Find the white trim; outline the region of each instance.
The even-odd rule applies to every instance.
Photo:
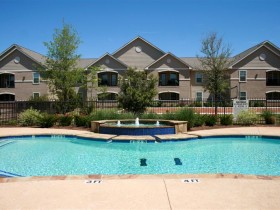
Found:
[[[33,80],[15,80],[15,83],[33,83]]]
[[[117,73],[118,75],[118,72],[113,70],[108,70],[110,69],[106,70],[102,70],[97,72],[97,74],[104,73],[110,72],[109,73],[111,72],[112,73]]]
[[[178,57],[169,52],[167,53],[156,60],[146,67],[144,69],[148,70],[150,66],[154,65],[155,64],[161,60],[165,57],[169,55],[170,56],[174,58],[175,59],[188,67],[188,68],[185,69],[192,69],[192,67],[188,64],[182,60]],[[161,69],[159,68],[154,68],[157,69]]]
[[[111,93],[119,95],[119,93],[115,91],[106,91],[105,93]],[[102,94],[105,92],[97,92],[97,95]]]
[[[280,55],[275,52],[273,52],[275,51],[271,49],[265,45],[267,43],[274,47],[274,45],[268,41],[266,41],[261,44],[261,45],[251,52],[244,57],[234,62],[229,68],[233,68],[231,67],[233,66],[240,62],[252,54],[258,50],[262,47],[265,47],[266,48],[273,53],[279,57],[280,57]]]
[[[15,93],[7,92],[1,92],[0,95],[5,94],[15,95]]]
[[[266,70],[266,72],[276,71],[280,71],[280,69],[270,69]]]
[[[171,91],[167,90],[169,91],[164,91],[158,92],[158,95],[164,93],[176,93],[180,95],[180,92],[176,91]]]
[[[247,82],[249,80],[262,80],[260,81],[265,80],[267,79],[265,78],[247,78]],[[230,78],[230,80],[239,80],[239,78]]]
[[[273,90],[272,91],[268,91],[264,92],[267,94],[268,93],[276,92],[280,93],[280,91],[278,90]]]
[[[4,56],[1,58],[0,59],[0,61],[1,61],[11,54],[16,50],[18,50],[16,45],[12,44],[14,45],[12,45],[2,53],[1,52],[0,57],[2,56],[2,55],[6,53],[6,52],[8,52],[8,53]],[[16,47],[14,49],[10,51],[9,53],[8,51],[13,47]]]
[[[40,98],[41,93],[40,95],[40,92],[33,92],[32,95],[33,99],[34,97],[34,93],[38,93]]]
[[[128,66],[124,63],[118,59],[114,57],[110,54],[108,53],[106,53],[98,59],[90,63],[88,66],[87,66],[83,68],[87,70],[87,69],[95,64],[107,56],[108,56],[112,59],[119,63],[125,67],[128,68]]]
[[[195,96],[196,101],[198,99],[197,94],[197,93],[201,93],[201,101],[203,101],[203,91],[196,91],[195,94],[196,98]]]
[[[16,72],[14,73],[19,72],[31,72],[36,70],[30,70],[24,69],[26,70],[3,70],[5,71],[12,72]],[[1,71],[2,71],[2,70],[1,69]]]
[[[152,68],[146,69],[146,68],[143,70],[171,70],[175,68]],[[188,68],[176,68],[174,69],[182,70],[191,70]],[[175,71],[176,71],[177,70],[175,70]]]
[[[232,68],[232,70],[265,70],[269,69],[274,70],[275,69],[276,70],[280,70],[280,68],[266,67],[241,67],[239,68]]]
[[[203,84],[203,73],[199,72],[195,72],[195,84]],[[200,74],[201,76],[201,82],[197,82],[197,75]]]
[[[116,56],[114,55],[123,49],[127,46],[132,43],[138,39],[142,40],[143,41],[147,44],[159,51],[164,54],[166,53],[154,45],[147,41],[143,38],[141,36],[137,36],[137,37],[127,43],[118,49],[114,52],[111,54],[114,56]]]
[[[174,72],[179,73],[179,71],[173,69],[169,69],[169,71],[167,68],[166,70],[162,70],[158,71],[158,73],[167,72]]]
[[[239,94],[239,99],[242,100],[247,100],[248,97],[247,92],[248,91],[240,91]],[[240,99],[241,97],[240,98],[241,94],[242,93],[246,93],[246,98],[244,99]]]
[[[247,82],[247,70],[239,70],[238,72],[239,78],[239,82]],[[245,80],[246,81],[241,81],[240,78],[240,74],[241,72],[245,72],[246,73]]]
[[[32,82],[35,86],[36,85],[40,84],[40,74],[41,73],[37,72],[33,72],[33,78]],[[39,75],[38,82],[39,83],[34,83],[34,74],[36,74],[37,73]]]
[[[15,73],[7,72],[3,71],[5,72],[0,72],[0,74],[10,74],[15,75]]]

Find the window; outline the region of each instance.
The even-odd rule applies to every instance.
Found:
[[[102,93],[98,94],[98,100],[117,100],[117,94],[115,93]]]
[[[179,100],[179,95],[178,93],[170,92],[163,92],[165,93],[160,93],[159,96],[159,100]]]
[[[266,93],[266,99],[269,100],[280,100],[280,92],[277,92],[276,91],[272,92]]]
[[[202,101],[203,97],[203,92],[199,91],[201,92],[196,92],[196,101]]]
[[[34,72],[33,75],[33,84],[39,84],[40,82],[40,74],[38,72]]]
[[[240,70],[239,73],[239,81],[242,82],[246,82],[247,80],[247,71],[245,70]]]
[[[6,74],[0,74],[0,88],[15,88],[14,76],[13,74],[9,74],[5,73]]]
[[[164,73],[159,73],[159,86],[179,86],[179,74],[176,72],[162,72]]]
[[[98,74],[99,86],[117,86],[117,77],[118,77],[117,73],[111,72],[107,72],[105,73],[100,73]]]
[[[240,92],[239,99],[242,100],[246,100],[247,98],[247,93],[245,92]]]
[[[197,84],[202,83],[202,73],[198,72],[196,72],[195,75],[195,79],[196,83],[199,83]]]
[[[6,93],[8,94],[0,94],[0,101],[15,101],[15,95],[13,94]]]
[[[270,71],[266,73],[266,85],[269,86],[280,86],[280,71]]]
[[[33,92],[33,99],[38,99],[40,97],[40,93],[38,92]]]

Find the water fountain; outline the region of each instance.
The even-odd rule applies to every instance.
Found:
[[[135,118],[137,119],[123,120],[111,120],[91,121],[91,130],[98,133],[118,135],[137,135],[135,136],[144,135],[149,135],[151,136],[167,134],[174,134],[178,133],[187,132],[187,122],[185,121],[162,120],[143,119]]]
[[[141,125],[139,123],[139,118],[136,118],[135,121],[135,125],[137,126]]]

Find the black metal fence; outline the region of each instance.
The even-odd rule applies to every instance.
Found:
[[[82,112],[87,113],[93,112],[102,109],[120,109],[117,101],[102,101],[97,101],[69,102],[48,101],[42,102],[26,101],[22,101],[0,102],[0,125],[7,124],[11,124],[11,121],[17,121],[19,114],[25,110],[31,108],[35,109],[51,114],[60,114],[72,111],[77,109]],[[161,114],[169,112],[174,112],[182,108],[187,108],[185,107],[193,108],[197,113],[204,114],[215,114],[215,104],[213,101],[205,100],[199,101],[190,99],[188,100],[172,100],[168,101],[164,100],[160,100],[152,101],[151,106],[147,108],[146,112],[152,113],[156,113]],[[280,116],[280,100],[253,99],[249,99],[249,109],[256,111],[257,113],[261,113],[264,110],[269,110],[276,114]],[[218,107],[218,114],[221,115],[229,114],[233,114],[233,102],[234,101],[230,100],[217,101]]]

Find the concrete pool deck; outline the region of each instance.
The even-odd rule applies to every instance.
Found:
[[[212,175],[194,175],[186,174],[184,175],[133,175],[111,176],[96,175],[74,176],[46,177],[6,178],[0,178],[0,209],[279,209],[280,203],[279,195],[280,189],[280,177],[261,176],[229,175],[218,174]],[[280,136],[280,127],[239,127],[237,128],[228,128],[207,130],[193,131],[177,136],[158,136],[162,139],[175,138],[179,139],[197,136],[238,135],[251,135],[258,136],[262,135],[271,136]],[[19,128],[0,128],[0,136],[35,135],[43,134],[64,135],[74,135],[88,137],[108,139],[112,139],[117,136],[98,134],[87,131],[59,129]],[[90,180],[102,180],[102,183],[86,183]],[[186,179],[190,182],[182,181]]]

